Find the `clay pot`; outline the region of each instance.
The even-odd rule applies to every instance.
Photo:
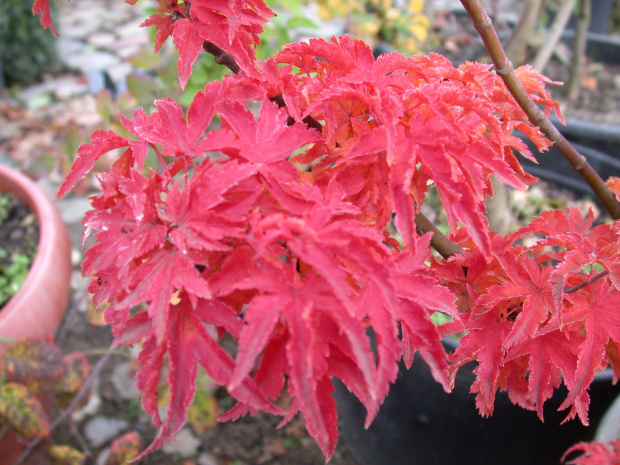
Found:
[[[40,231],[40,236],[37,254],[20,291],[11,298],[9,302],[0,309],[0,336],[16,341],[28,338],[52,340],[66,310],[70,294],[70,281],[72,269],[71,258],[71,246],[68,231],[53,201],[32,181],[20,173],[0,164],[0,191],[11,193],[24,202],[37,217]],[[23,447],[11,433],[7,432],[0,440],[0,465],[8,465],[13,462]],[[0,357],[8,345],[0,343]]]

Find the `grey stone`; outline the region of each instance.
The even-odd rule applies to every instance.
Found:
[[[65,37],[76,39],[83,39],[94,33],[100,29],[100,23],[96,15],[88,15],[92,16],[88,21],[82,22],[77,22],[73,24],[65,24],[60,27],[60,33]]]
[[[87,37],[87,41],[88,43],[97,47],[106,47],[114,43],[116,39],[115,35],[109,32],[97,32],[92,34]]]
[[[101,451],[97,457],[96,461],[96,465],[105,465],[110,455],[110,448],[106,448]]]
[[[126,37],[136,35],[146,35],[146,31],[148,31],[148,29],[139,26],[144,22],[146,18],[141,17],[132,20],[121,25],[115,28],[115,32],[119,34],[122,37]]]
[[[214,456],[210,454],[205,452],[200,455],[197,460],[197,464],[200,465],[217,465],[217,460]]]
[[[114,65],[118,64],[121,60],[116,56],[110,53],[101,51],[91,52],[79,53],[62,57],[65,63],[72,68],[77,69],[84,73],[86,73],[91,70],[104,70]]]
[[[72,77],[56,80],[56,85],[54,91],[54,95],[56,99],[63,100],[68,100],[74,97],[88,93],[88,86],[85,82],[80,82],[76,79]]]
[[[81,52],[84,49],[85,43],[79,40],[69,38],[62,35],[57,39],[57,49],[61,58]]]
[[[102,416],[97,416],[87,422],[84,428],[84,434],[90,445],[96,448],[103,445],[119,436],[123,431],[127,429],[129,425],[127,421],[118,419],[110,418]]]
[[[114,65],[108,68],[107,71],[109,75],[115,83],[119,83],[125,79],[133,70],[133,66],[129,63],[123,62],[116,65]]]
[[[111,380],[121,398],[125,400],[136,400],[140,398],[140,393],[137,389],[131,371],[130,363],[122,363],[115,367]]]
[[[73,225],[75,224],[80,225],[86,213],[92,208],[88,198],[76,196],[74,197],[66,197],[58,200],[56,204],[65,223],[69,225]]]
[[[88,399],[88,402],[81,408],[72,412],[71,417],[74,422],[80,422],[87,417],[93,415],[100,410],[102,402],[101,398],[99,394],[99,384],[97,380],[94,381],[91,392]]]
[[[106,7],[93,1],[85,2],[82,0],[78,0],[70,3],[70,5],[63,9],[59,19],[60,29],[65,28],[70,26],[88,23],[96,23],[99,27],[101,20],[102,14],[106,11]]]

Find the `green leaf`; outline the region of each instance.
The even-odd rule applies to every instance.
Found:
[[[292,13],[297,15],[301,15],[302,13],[301,8],[301,4],[300,0],[278,0],[277,3]]]
[[[0,386],[0,422],[8,427],[18,435],[26,439],[29,439],[40,436],[47,436],[49,433],[49,422],[46,414],[41,404],[34,394],[24,385],[16,383],[7,383]]]
[[[318,25],[308,18],[301,16],[296,16],[289,19],[286,24],[287,28],[291,29],[298,28],[305,28],[318,29]]]
[[[205,433],[212,430],[217,423],[216,419],[219,414],[219,409],[217,401],[215,397],[215,390],[217,386],[201,368],[198,373],[196,381],[196,394],[192,402],[187,411],[188,421],[195,430],[200,433]]]
[[[139,102],[148,102],[154,100],[158,94],[159,86],[155,77],[142,73],[133,72],[128,75],[126,79],[127,81],[127,87],[131,95]]]

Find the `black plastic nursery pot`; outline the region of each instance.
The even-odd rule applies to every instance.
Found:
[[[605,153],[610,157],[616,160],[620,161],[620,126],[600,123],[580,119],[570,118],[566,118],[566,125],[561,125],[557,119],[552,117],[551,120],[561,133],[570,141]],[[620,60],[620,48],[618,51]]]
[[[519,156],[519,160],[527,172],[543,180],[571,190],[578,195],[592,195],[592,190],[579,174],[573,170],[569,163],[556,148],[552,146],[547,153],[538,153],[532,143],[524,138],[530,149],[535,154],[538,164]],[[620,151],[617,158],[591,146],[575,142],[571,142],[578,152],[583,155],[598,174],[605,180],[612,176],[620,176]],[[600,143],[604,144],[607,139],[599,138]]]
[[[552,465],[560,463],[560,458],[569,447],[578,442],[592,440],[601,417],[620,392],[620,385],[613,386],[611,372],[598,374],[590,389],[591,403],[589,415],[590,427],[585,427],[576,419],[560,425],[567,412],[556,411],[568,393],[561,389],[546,403],[544,412],[545,422],[541,422],[535,412],[525,410],[511,403],[506,393],[498,393],[493,414],[490,418],[480,417],[475,406],[475,395],[469,392],[474,378],[473,370],[475,365],[469,364],[459,370],[453,392],[448,394],[432,377],[428,365],[418,356],[409,371],[402,366],[398,377],[375,420],[368,429],[364,429],[365,408],[342,384],[337,385],[336,397],[339,409],[341,434],[352,452],[362,465]],[[457,342],[447,339],[444,343],[448,350],[453,350]]]
[[[597,122],[574,118],[566,118],[566,125],[561,125],[557,118],[551,117],[552,121],[564,136],[571,141],[605,152],[613,158],[620,160],[620,120],[613,124],[604,124]],[[620,39],[605,34],[589,32],[587,36],[585,56],[591,61],[604,64],[620,66]],[[570,47],[574,40],[574,31],[566,30],[562,37],[563,42]]]

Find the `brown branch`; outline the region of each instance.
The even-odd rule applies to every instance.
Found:
[[[533,61],[532,66],[539,71],[543,72],[557,45],[561,38],[562,34],[566,28],[572,12],[577,0],[564,0],[557,13],[550,31],[545,40],[544,45],[540,48]]]
[[[235,74],[239,74],[240,68],[235,59],[229,54],[210,42],[205,41],[203,45],[203,49],[214,56],[216,63],[223,65],[230,69]],[[322,127],[321,123],[311,116],[309,115],[302,120],[306,125],[319,131],[322,131]],[[287,106],[281,94],[274,97],[270,97],[271,100],[278,104],[280,108]],[[293,124],[294,120],[291,118],[288,122],[289,125]]]
[[[443,257],[447,259],[452,256],[463,252],[462,248],[448,239],[427,217],[420,213],[417,214],[415,219],[416,229],[419,235],[422,235],[429,232],[433,233],[431,241],[431,246]]]
[[[203,45],[203,49],[207,52],[213,55],[217,64],[223,65],[227,67],[231,71],[235,74],[239,74],[240,68],[233,57],[212,43],[207,41],[205,41]]]
[[[579,154],[576,150],[548,119],[543,112],[533,101],[521,84],[514,71],[511,63],[508,59],[490,19],[478,0],[460,0],[472,19],[475,27],[482,39],[493,61],[497,72],[501,77],[514,98],[527,115],[532,124],[538,126],[547,137],[554,142],[556,147],[571,165],[572,169],[578,172],[590,186],[595,194],[613,219],[620,219],[620,204],[597,173],[587,161],[585,157]]]
[[[322,132],[323,127],[319,121],[312,117],[313,116],[308,115],[302,120],[306,125],[319,131]],[[281,108],[286,107],[286,104],[282,95],[281,94],[274,97],[270,97],[269,99],[277,104]],[[290,125],[294,124],[295,120],[291,117],[288,118],[290,119],[286,122]]]

